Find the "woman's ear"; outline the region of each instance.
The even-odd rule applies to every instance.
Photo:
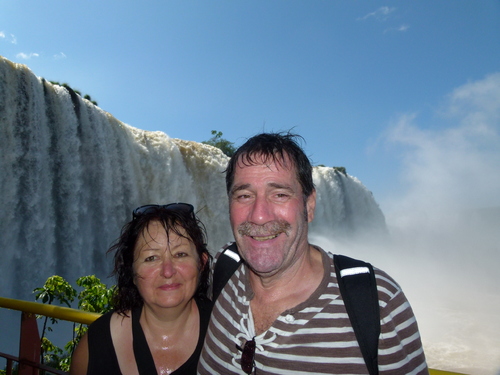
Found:
[[[209,257],[207,253],[205,251],[203,254],[202,252],[200,263],[201,261],[201,269],[203,270],[207,264],[207,262]]]

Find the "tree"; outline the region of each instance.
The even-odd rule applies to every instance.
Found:
[[[231,142],[223,138],[222,137],[223,133],[219,131],[213,130],[211,132],[212,136],[208,141],[204,141],[201,143],[210,145],[219,148],[226,156],[230,157],[235,153],[236,149],[233,142]]]
[[[79,293],[62,277],[55,275],[48,278],[43,287],[37,288],[34,291],[36,300],[40,300],[44,303],[52,304],[55,301],[70,307],[75,298],[78,298],[78,308],[84,311],[99,313],[104,314],[112,309],[112,301],[114,294],[115,286],[108,288],[94,275],[80,277],[76,281],[77,285],[83,288]],[[42,355],[41,362],[46,363],[51,367],[65,371],[69,371],[72,353],[81,338],[88,328],[86,325],[73,323],[73,338],[62,349],[54,345],[46,336],[46,332],[53,332],[52,326],[58,323],[58,319],[50,318],[50,326],[47,326],[49,318],[45,317],[41,338]]]

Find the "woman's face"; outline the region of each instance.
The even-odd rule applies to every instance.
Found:
[[[134,282],[146,305],[152,308],[164,308],[183,307],[192,299],[197,288],[201,266],[201,262],[195,246],[191,241],[172,232],[168,236],[163,226],[157,221],[151,221],[138,238],[134,250],[134,260],[133,264]],[[184,230],[180,227],[180,232],[184,234]]]

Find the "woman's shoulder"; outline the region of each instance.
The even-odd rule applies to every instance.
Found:
[[[89,331],[92,331],[97,329],[101,329],[105,326],[109,326],[111,319],[111,318],[115,312],[114,311],[110,311],[102,315],[92,323],[89,327]]]
[[[127,311],[123,313],[119,313],[115,311],[110,314],[108,322],[110,328],[114,338],[117,335],[121,335],[125,333],[131,332],[132,320],[132,311]]]
[[[119,313],[113,310],[108,312],[107,312],[102,315],[92,323],[89,327],[89,332],[110,332],[110,330],[113,330],[113,327],[121,327],[125,321],[130,320],[130,315],[131,315],[130,311],[123,313]]]

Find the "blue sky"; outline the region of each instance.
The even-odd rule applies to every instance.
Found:
[[[291,0],[213,1],[126,1],[0,0],[0,54],[12,61],[25,64],[37,75],[53,81],[65,82],[96,100],[100,107],[131,126],[147,130],[160,130],[175,138],[198,141],[208,140],[211,130],[218,130],[237,145],[256,132],[294,129],[306,139],[305,149],[315,164],[346,167],[348,173],[360,179],[374,194],[385,212],[410,205],[446,200],[467,201],[470,206],[499,206],[500,170],[500,1],[425,0],[421,1],[295,1]]]

